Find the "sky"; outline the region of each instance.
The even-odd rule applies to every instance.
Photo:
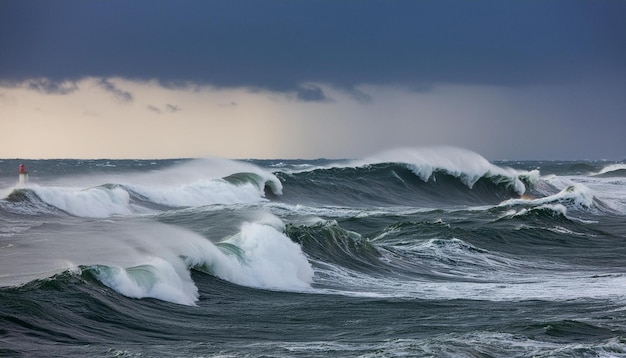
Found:
[[[439,1],[353,0],[194,0],[184,1],[0,0],[0,158],[178,158],[182,157],[267,158],[357,158],[400,147],[454,146],[469,149],[493,160],[558,159],[626,159],[626,0],[451,0]]]

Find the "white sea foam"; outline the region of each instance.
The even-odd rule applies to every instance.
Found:
[[[365,297],[380,297],[413,298],[431,300],[448,300],[467,299],[498,302],[536,300],[541,300],[559,302],[577,299],[609,299],[626,304],[626,295],[622,289],[626,283],[626,277],[621,273],[600,273],[584,270],[564,272],[557,270],[528,268],[523,271],[503,270],[499,273],[494,270],[467,272],[461,270],[471,270],[471,267],[459,268],[457,274],[449,276],[458,279],[438,281],[427,278],[403,279],[378,278],[356,271],[336,266],[323,265],[323,268],[316,269],[316,281],[319,291],[323,293]],[[433,273],[438,272],[435,267]]]
[[[132,211],[129,204],[129,193],[120,188],[113,188],[99,187],[84,189],[64,187],[48,187],[32,186],[31,188],[41,200],[66,212],[75,216],[97,218],[108,217],[114,215],[131,215]]]
[[[216,246],[204,243],[194,248],[193,252],[187,252],[187,262],[192,266],[204,267],[217,276],[221,278],[237,284],[253,287],[270,289],[291,290],[308,288],[312,282],[313,271],[307,259],[302,252],[300,246],[292,242],[288,237],[271,226],[255,223],[245,223],[239,233],[224,241],[224,243],[234,246],[234,250],[227,246],[220,250],[216,250]]]
[[[263,190],[254,184],[250,183],[239,185],[234,185],[219,178],[217,179],[200,180],[196,182],[176,186],[164,187],[132,186],[132,190],[144,196],[149,200],[156,203],[175,207],[196,206],[219,204],[255,203],[261,201],[263,197]]]
[[[529,205],[538,206],[542,206],[545,208],[551,208],[564,214],[562,205],[558,206],[550,205],[548,204],[558,204],[567,203],[568,206],[582,208],[589,208],[593,207],[594,197],[590,189],[583,184],[571,184],[556,194],[545,197],[533,199],[529,198],[511,199],[502,202],[499,206]]]
[[[626,275],[622,272],[600,271],[596,268],[583,266],[573,266],[545,260],[528,260],[481,249],[459,239],[444,240],[434,239],[417,242],[413,245],[396,246],[393,251],[381,250],[382,260],[393,267],[397,261],[396,253],[401,252],[404,261],[412,257],[419,269],[428,268],[428,272],[423,276],[416,274],[409,276],[399,275],[393,278],[388,275],[380,277],[325,262],[315,262],[317,287],[324,293],[364,297],[383,297],[414,298],[432,300],[445,300],[468,299],[487,301],[520,301],[531,300],[564,301],[583,298],[598,299],[608,299],[626,303],[626,294],[622,289],[626,283]],[[404,268],[412,266],[406,261],[400,264]],[[442,278],[441,280],[433,280],[432,275]]]
[[[551,176],[541,178],[556,188],[567,188],[571,186],[576,186],[585,188],[586,192],[602,202],[606,207],[621,213],[626,213],[626,178],[621,177],[617,178],[606,178],[594,176]]]
[[[134,191],[157,203],[172,206],[195,206],[217,204],[255,203],[263,200],[266,182],[276,194],[282,194],[282,183],[274,174],[249,163],[222,159],[198,159],[152,173],[136,175],[124,181]],[[239,173],[252,173],[250,180],[240,183],[231,183],[223,178]]]
[[[426,212],[434,209],[415,207],[381,207],[359,208],[348,207],[328,206],[317,207],[311,206],[307,206],[299,204],[295,205],[276,202],[266,204],[272,211],[280,216],[286,216],[296,214],[301,217],[309,217],[316,221],[320,221],[314,218],[323,217],[332,217],[341,218],[356,217],[360,218],[381,216],[388,215],[412,215],[417,213]],[[306,225],[309,225],[308,221],[306,220],[301,222]],[[474,207],[467,210],[471,210],[479,207]]]
[[[275,194],[282,194],[282,185],[279,179],[269,171],[249,163],[224,159],[214,158],[208,158],[206,159],[197,159],[185,162],[181,164],[157,171],[149,173],[142,173],[127,177],[122,182],[128,184],[149,187],[159,187],[175,188],[191,184],[203,183],[209,180],[224,178],[237,173],[252,173],[258,176],[260,181],[259,185],[261,190],[266,182],[275,190]]]
[[[626,352],[626,345],[619,336],[603,340],[585,341],[570,343],[558,340],[546,340],[539,337],[530,338],[525,335],[478,330],[467,333],[436,333],[420,338],[398,338],[381,340],[335,341],[269,342],[256,344],[264,349],[273,348],[277,345],[293,356],[356,356],[364,358],[385,357],[433,357],[448,358],[494,356],[501,357],[551,357],[592,356],[602,358],[609,358],[622,357]],[[351,323],[358,324],[360,319],[356,318]]]
[[[285,235],[269,226],[249,223],[242,227],[241,234],[227,240],[241,249],[244,254],[245,277],[236,281],[241,283],[259,287],[284,289],[293,287],[302,288],[309,287],[313,277],[313,270],[301,250],[300,246],[293,242]]]
[[[177,260],[169,261],[156,257],[150,257],[144,264],[128,268],[98,266],[94,267],[95,275],[103,284],[128,297],[135,298],[142,298],[149,297],[186,305],[194,305],[198,298],[198,291],[190,276],[189,271]]]
[[[129,186],[127,190],[131,190],[144,197],[150,202],[175,207],[181,207],[223,204],[248,204],[263,201],[263,190],[251,183],[239,185],[232,184],[220,179],[209,179],[178,186],[167,187]],[[104,218],[116,215],[130,215],[142,211],[131,205],[129,192],[123,187],[108,187],[104,186],[84,189],[64,187],[43,187],[33,186],[31,188],[41,200],[74,216],[96,218]]]
[[[119,292],[130,297],[152,297],[183,304],[191,304],[197,300],[197,289],[189,277],[189,272],[181,267],[202,267],[218,277],[240,285],[267,289],[290,290],[299,290],[309,288],[314,273],[300,247],[283,234],[271,226],[253,223],[243,225],[240,233],[226,241],[235,248],[227,246],[223,248],[196,234],[178,228],[162,227],[160,237],[152,237],[150,245],[141,249],[153,255],[159,255],[138,266],[116,271],[112,278],[104,283]]]

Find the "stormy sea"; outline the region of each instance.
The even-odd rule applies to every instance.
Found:
[[[311,356],[380,357],[603,357],[626,356],[626,161],[489,161],[479,154],[458,148],[438,147],[390,150],[367,158],[344,160],[228,160],[219,158],[162,160],[0,160],[0,356],[13,357],[307,357]],[[29,180],[18,184],[18,168],[23,163]]]

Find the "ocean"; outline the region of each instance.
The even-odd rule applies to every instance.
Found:
[[[228,160],[219,158],[150,160],[0,160],[0,356],[7,357],[398,357],[626,357],[626,161],[489,161],[477,153],[457,148],[437,147],[394,150],[356,160]],[[23,163],[29,171],[29,183],[18,185],[17,168]]]

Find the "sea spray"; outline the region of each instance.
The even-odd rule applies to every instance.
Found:
[[[210,247],[203,245],[194,255],[190,255],[186,258],[189,264],[200,269],[205,270],[221,278],[240,285],[262,288],[286,290],[297,290],[309,288],[313,278],[313,271],[299,245],[293,242],[284,234],[272,226],[256,223],[243,223],[240,232],[218,244],[221,249],[219,255]]]
[[[544,206],[547,204],[554,204],[556,203],[566,205],[573,208],[586,209],[592,208],[594,205],[594,197],[591,191],[584,184],[572,184],[555,194],[549,196],[538,198],[533,198],[511,199],[504,201],[499,205],[504,206],[525,205],[538,206]]]
[[[89,268],[103,284],[128,297],[135,298],[144,298],[149,297],[185,305],[194,305],[198,298],[198,291],[190,276],[189,271],[177,261],[170,262],[157,257],[147,258],[146,264],[127,268],[113,267],[102,265],[96,265]]]
[[[74,216],[93,218],[103,218],[115,215],[129,215],[133,212],[130,206],[130,197],[127,191],[121,188],[96,187],[87,189],[60,187],[45,187],[33,186],[32,189],[42,201]]]
[[[257,182],[232,183],[221,178],[214,179],[204,179],[184,184],[169,186],[154,186],[107,184],[90,188],[54,187],[31,186],[31,190],[44,202],[74,216],[92,218],[103,218],[121,215],[125,216],[150,212],[151,207],[156,204],[168,207],[191,207],[207,205],[226,204],[257,203],[264,200],[264,185]]]
[[[301,290],[309,287],[313,277],[313,272],[299,245],[295,244],[286,236],[271,226],[255,223],[244,223],[239,233],[217,245],[195,233],[160,224],[162,233],[159,238],[153,236],[148,243],[142,239],[135,243],[141,245],[146,254],[145,263],[127,268],[116,268],[99,271],[98,277],[103,283],[121,293],[133,298],[152,297],[176,303],[191,304],[197,300],[197,290],[190,278],[187,268],[195,268],[209,273],[228,281],[245,286],[283,290]]]

